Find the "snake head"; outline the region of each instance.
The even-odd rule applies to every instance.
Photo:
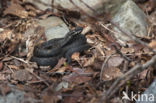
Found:
[[[75,29],[70,31],[67,35],[69,36],[73,36],[81,33],[83,29],[82,27],[76,27]]]
[[[81,27],[77,27],[72,31],[76,32],[73,34],[80,34],[82,32],[83,28]]]

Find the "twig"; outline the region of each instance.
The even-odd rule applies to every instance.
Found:
[[[114,34],[118,34],[118,33],[112,30],[111,30],[101,22],[98,22],[102,27],[111,32]]]
[[[94,19],[95,20],[100,21],[100,19],[94,16],[92,16],[87,13],[81,8],[74,3],[73,0],[69,0],[71,3],[83,13],[87,16]],[[94,13],[96,13],[95,11]],[[89,5],[88,4],[88,6],[89,6]],[[91,8],[91,7],[90,6],[90,8]]]
[[[130,61],[131,61],[126,55],[122,54],[122,52],[115,46],[117,45],[112,45],[115,49],[118,54],[121,54],[119,55],[125,59],[125,60]]]
[[[100,75],[100,79],[101,81],[103,76],[104,70],[104,69],[106,66],[107,62],[110,58],[112,55],[109,55],[109,57],[108,55],[102,65]]]
[[[11,57],[22,62],[26,64],[28,64],[28,61],[24,60],[24,59],[12,56]]]
[[[131,71],[129,71],[124,75],[117,79],[105,94],[102,95],[104,95],[100,101],[104,101],[110,99],[114,94],[115,93],[116,93],[123,84],[125,84],[126,81],[129,80],[140,72],[146,69],[150,66],[154,65],[156,62],[156,54],[152,59],[148,61],[144,64],[143,65],[139,65],[139,64],[135,66],[131,69],[129,70]]]
[[[30,72],[32,71],[26,70],[33,75],[38,79],[44,83],[49,87],[50,86],[45,80],[34,73]]]
[[[36,77],[38,79],[43,82],[48,86],[50,85],[46,82],[45,81],[45,80],[38,76],[34,73],[33,73],[26,69],[26,70]],[[29,63],[30,62],[23,60],[25,59],[14,57],[15,56],[11,56],[11,57],[20,61],[28,65]]]
[[[84,5],[95,13],[96,13],[96,10],[95,10],[87,4],[82,0],[80,0]]]

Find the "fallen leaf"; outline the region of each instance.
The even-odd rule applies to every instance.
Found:
[[[26,11],[25,10],[20,4],[16,3],[15,4],[12,0],[11,3],[8,7],[9,8],[6,8],[5,12],[4,10],[4,15],[10,14],[13,15],[17,16],[21,18],[27,18],[28,16],[28,12]]]
[[[156,40],[152,40],[148,45],[150,45],[148,46],[156,50]]]
[[[80,53],[78,52],[76,52],[72,54],[71,58],[74,60],[78,61],[80,58],[79,59]]]
[[[14,65],[8,65],[8,67],[12,69],[19,70],[19,67],[18,67]]]
[[[123,75],[123,74],[120,70],[119,68],[112,67],[110,68],[104,68],[102,79],[102,80],[107,81],[113,80],[114,79]]]
[[[4,30],[4,31],[0,33],[0,41],[4,41],[6,39],[11,39],[12,33],[12,31],[10,30]]]
[[[32,75],[26,70],[20,70],[16,71],[16,72],[12,74],[12,78],[15,80],[22,82],[24,82],[28,81],[32,79]]]
[[[62,82],[58,84],[55,90],[58,91],[62,89],[63,88],[68,88],[69,84],[68,82],[62,81]]]
[[[43,92],[41,96],[43,100],[43,103],[59,103],[57,102],[59,99],[56,95],[57,92],[55,91],[54,90],[52,87],[47,87],[49,88],[46,88]]]
[[[3,62],[0,61],[0,70],[4,69],[3,68]]]
[[[85,71],[79,68],[73,68],[73,71],[76,71],[72,73],[63,77],[62,79],[68,82],[72,82],[80,84],[88,81],[92,78],[90,77],[89,77],[86,75],[84,75],[88,73],[83,72]]]
[[[2,81],[6,80],[6,79],[5,75],[0,73],[0,80]]]
[[[85,62],[83,66],[85,67],[89,66],[94,65],[95,58],[94,54],[90,59]]]
[[[56,73],[63,74],[67,68],[68,67],[64,66],[60,68],[54,73]]]
[[[119,56],[112,56],[108,61],[108,67],[117,67],[123,63],[124,59]]]
[[[146,79],[147,73],[148,73],[148,69],[145,70],[138,74],[139,75],[139,79],[143,80]]]
[[[127,53],[131,54],[134,53],[134,48],[133,47],[127,48],[123,47],[122,46],[121,51],[123,54],[129,54]]]
[[[60,58],[57,64],[54,68],[59,69],[57,68],[61,68],[62,64],[63,66],[66,61],[66,59],[65,58],[61,58],[61,60]]]
[[[77,90],[74,91],[70,94],[68,94],[72,96],[69,96],[65,97],[63,103],[79,103],[80,102],[80,98],[84,96],[83,91]],[[82,100],[81,103],[83,103]]]

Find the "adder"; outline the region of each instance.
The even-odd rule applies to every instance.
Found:
[[[31,59],[32,62],[36,62],[39,66],[51,66],[53,68],[58,62],[58,61],[61,57],[65,57],[67,60],[68,65],[70,62],[71,64],[71,55],[75,52],[81,52],[90,48],[90,46],[86,41],[86,40],[85,36],[81,34],[81,33],[83,29],[82,27],[77,27],[69,32],[68,32],[64,38],[58,38],[52,39],[43,43],[39,45],[35,46],[33,53],[33,57]]]

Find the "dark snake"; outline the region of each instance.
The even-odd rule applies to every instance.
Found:
[[[58,38],[52,39],[48,41],[42,43],[42,44],[35,46],[33,53],[33,55],[31,59],[32,62],[36,62],[39,66],[51,66],[53,68],[58,62],[58,61],[61,57],[65,57],[67,60],[68,65],[70,62],[71,64],[71,55],[75,52],[82,52],[90,48],[90,46],[86,41],[86,37],[83,35],[81,33],[83,29],[82,27],[77,27],[69,32],[68,32],[64,38]]]

